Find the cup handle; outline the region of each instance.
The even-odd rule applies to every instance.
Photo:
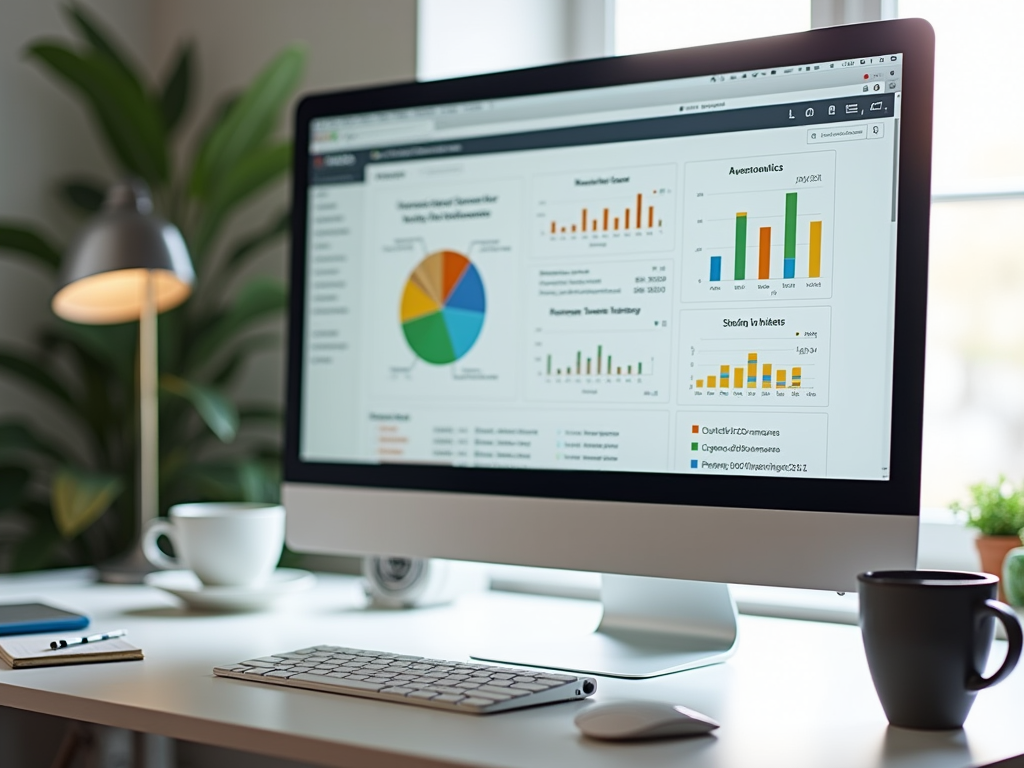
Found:
[[[993,685],[1003,680],[1012,672],[1020,658],[1024,644],[1024,637],[1020,622],[1013,610],[1003,603],[993,599],[989,599],[977,609],[976,613],[979,619],[986,615],[996,618],[1003,624],[1008,640],[1008,646],[1005,659],[1000,668],[989,678],[982,677],[980,673],[973,674],[967,684],[968,689],[977,691]]]
[[[173,570],[181,567],[178,559],[169,556],[159,549],[157,542],[161,536],[166,536],[173,544],[176,552],[178,549],[174,534],[174,525],[166,519],[156,519],[150,521],[143,534],[142,541],[142,550],[147,560],[156,567],[167,570]]]

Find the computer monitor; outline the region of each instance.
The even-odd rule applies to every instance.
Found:
[[[915,566],[919,504],[934,40],[925,21],[903,20],[824,29],[786,36],[456,79],[310,96],[297,108],[284,496],[290,546],[301,551],[422,556],[596,571],[652,581],[606,580],[605,617],[592,663],[573,639],[552,662],[526,656],[510,660],[635,676],[693,666],[728,655],[734,642],[726,581],[851,591],[861,570]],[[672,659],[696,623],[715,652]],[[684,599],[673,580],[698,581]]]

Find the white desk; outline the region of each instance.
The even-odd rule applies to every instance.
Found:
[[[600,680],[597,699],[627,697],[669,700],[703,711],[723,723],[716,737],[622,745],[594,743],[579,736],[571,720],[588,703],[578,702],[481,717],[215,678],[210,671],[214,665],[317,644],[332,643],[455,659],[465,658],[477,638],[491,632],[515,633],[558,623],[596,621],[596,603],[495,593],[470,597],[453,607],[403,612],[366,611],[354,578],[323,576],[317,588],[271,613],[240,615],[187,615],[171,597],[149,588],[92,585],[75,573],[62,577],[0,577],[1,599],[42,598],[89,613],[97,630],[122,626],[146,653],[146,661],[91,666],[11,670],[0,665],[0,705],[329,766],[417,766],[470,765],[530,767],[682,765],[702,767],[749,766],[822,767],[879,766],[964,768],[1024,753],[1024,669],[1018,669],[1009,680],[980,695],[963,731],[928,733],[888,728],[870,681],[857,628],[851,626],[742,616],[739,652],[729,663],[646,681]],[[993,655],[1000,659],[1005,644],[998,643]]]

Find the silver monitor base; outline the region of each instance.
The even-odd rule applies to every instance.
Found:
[[[574,672],[626,678],[645,678],[722,662],[734,652],[737,639],[737,616],[734,602],[726,584],[604,574],[602,580],[603,616],[597,629],[591,634],[547,636],[536,632],[531,640],[503,647],[499,643],[471,656],[479,660],[566,670]]]

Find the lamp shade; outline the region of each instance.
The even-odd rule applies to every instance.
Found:
[[[117,183],[110,188],[102,210],[89,224],[65,255],[52,301],[53,311],[60,317],[76,322],[92,324],[111,324],[139,319],[142,313],[148,284],[151,279],[156,311],[161,312],[177,307],[190,295],[195,275],[185,242],[177,227],[152,214],[152,201],[147,187],[139,181]]]

